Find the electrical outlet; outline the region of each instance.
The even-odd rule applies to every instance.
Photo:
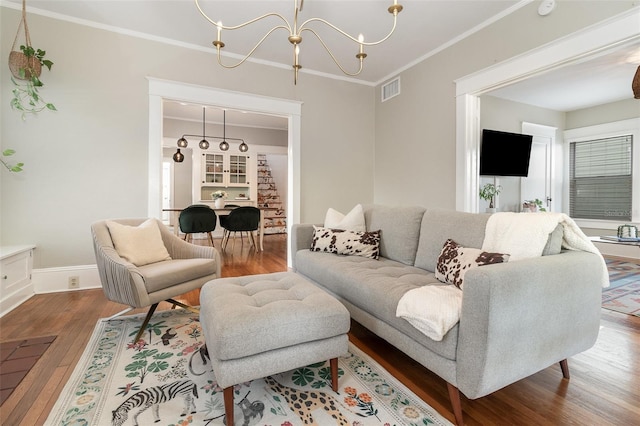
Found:
[[[70,276],[69,279],[68,284],[68,288],[71,289],[75,289],[79,288],[79,276]]]

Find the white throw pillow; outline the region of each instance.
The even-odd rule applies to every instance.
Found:
[[[172,260],[163,242],[160,231],[154,219],[149,219],[138,226],[131,226],[125,225],[112,221],[105,221],[110,232],[114,247],[119,256],[132,263],[137,266],[141,266],[166,260]]]
[[[366,227],[363,208],[361,204],[358,204],[346,215],[339,212],[334,209],[330,208],[328,210],[325,217],[324,227],[334,229],[347,230],[355,232],[366,232]]]

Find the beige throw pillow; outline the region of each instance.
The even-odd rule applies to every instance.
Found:
[[[356,232],[365,232],[366,228],[363,208],[362,205],[358,204],[348,213],[346,215],[332,208],[329,208],[325,216],[324,227],[327,228],[345,230]]]
[[[154,219],[149,219],[138,226],[131,226],[125,225],[112,221],[106,221],[115,249],[119,255],[121,257],[137,266],[141,266],[166,260],[172,260],[164,244],[157,224]]]

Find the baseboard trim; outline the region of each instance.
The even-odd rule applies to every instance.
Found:
[[[0,301],[0,318],[19,306],[30,298],[35,294],[32,286],[30,284],[26,286],[8,296],[4,297]]]
[[[35,294],[40,294],[81,290],[97,288],[101,288],[101,284],[96,264],[91,265],[84,265],[63,267],[34,269],[32,275],[32,283]],[[69,277],[78,277],[79,281],[79,288],[69,288]]]

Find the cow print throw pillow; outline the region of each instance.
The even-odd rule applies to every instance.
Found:
[[[461,289],[463,288],[463,284],[464,276],[469,269],[490,264],[503,263],[509,260],[510,255],[506,254],[485,252],[479,249],[463,247],[449,238],[445,243],[438,258],[436,267],[435,276],[438,280],[445,283],[452,284]]]
[[[346,255],[352,255],[365,257],[375,259],[379,259],[380,245],[380,231],[366,232],[358,232],[327,228],[314,226],[314,233],[310,251],[325,252]]]

